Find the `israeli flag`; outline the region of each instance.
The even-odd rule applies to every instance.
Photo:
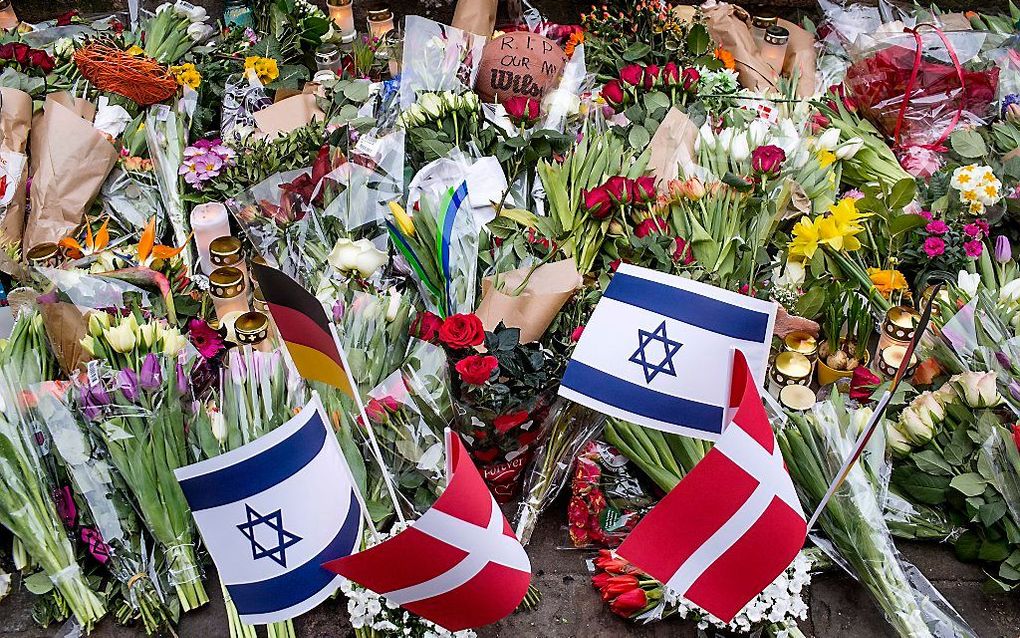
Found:
[[[294,418],[278,428],[243,447],[175,471],[203,539],[217,567],[218,573],[243,621],[249,624],[265,624],[290,619],[312,609],[335,592],[343,578],[321,567],[324,562],[350,555],[359,547],[363,510],[348,466],[317,395]]]
[[[732,347],[742,350],[760,388],[764,378],[778,305],[687,279],[631,265],[621,265],[596,307],[567,366],[559,391],[561,396],[614,417],[659,430],[710,440],[719,437],[725,424],[731,379]]]

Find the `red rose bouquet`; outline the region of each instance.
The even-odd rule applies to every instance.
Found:
[[[945,32],[933,29],[884,35],[868,47],[852,52],[853,61],[845,76],[845,85],[855,103],[874,124],[900,147],[939,145],[960,125],[981,123],[995,114],[999,69],[993,63],[985,61],[978,55],[985,35],[972,32]]]
[[[421,338],[437,340],[446,351],[450,367],[454,414],[454,427],[460,432],[498,500],[506,502],[517,492],[522,473],[542,432],[541,426],[555,396],[555,377],[550,369],[551,355],[534,343],[521,345],[519,328],[506,328],[501,322],[492,332],[485,331],[480,319],[475,314],[453,314],[443,320],[427,312],[417,318],[412,327]]]

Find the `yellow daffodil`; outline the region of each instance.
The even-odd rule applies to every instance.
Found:
[[[817,157],[821,168],[826,168],[835,162],[837,158],[834,152],[823,149],[817,152]]]
[[[888,298],[892,292],[906,289],[908,285],[904,276],[900,271],[893,269],[884,270],[876,268],[869,268],[867,272],[874,286],[884,297]]]
[[[803,216],[794,227],[792,233],[792,240],[789,244],[789,251],[791,256],[808,260],[813,257],[818,248],[819,242],[819,231],[816,222],[812,222],[809,217]]]

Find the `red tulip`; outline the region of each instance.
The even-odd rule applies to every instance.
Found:
[[[601,94],[608,103],[613,106],[618,106],[624,102],[625,95],[618,80],[612,80],[605,84],[602,90]]]
[[[632,574],[613,575],[606,581],[606,585],[601,589],[603,600],[607,600],[627,593],[639,587],[639,583],[637,577]]]
[[[617,614],[623,617],[628,618],[642,611],[647,605],[647,597],[644,591],[639,588],[635,588],[617,597],[610,605],[612,611]]]
[[[1020,449],[1020,423],[1013,425],[1012,430],[1012,436],[1015,443],[1019,451]]]
[[[693,91],[700,79],[700,72],[694,67],[683,69],[682,76],[682,84],[685,91]]]
[[[595,566],[601,570],[613,574],[626,574],[634,572],[635,568],[627,561],[621,558],[616,557],[610,550],[604,549],[599,551],[599,555],[594,561]]]
[[[597,589],[601,590],[605,587],[608,580],[611,576],[609,573],[603,572],[599,572],[592,577],[593,586]]]
[[[867,401],[874,392],[875,388],[881,383],[881,379],[865,366],[858,366],[853,372],[850,383],[849,394],[851,398],[860,401]]]
[[[660,74],[660,68],[656,65],[645,66],[643,78],[643,85],[646,90],[649,90],[658,83]]]
[[[585,206],[592,217],[598,220],[606,219],[611,213],[613,209],[613,201],[611,195],[604,186],[583,192]]]
[[[644,68],[636,64],[632,64],[621,68],[619,76],[621,81],[632,86],[638,86],[642,84],[644,75]]]

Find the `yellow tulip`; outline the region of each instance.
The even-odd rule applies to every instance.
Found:
[[[390,211],[393,216],[397,226],[402,233],[407,236],[414,236],[415,232],[414,224],[412,219],[398,203],[390,201],[388,204]]]
[[[114,351],[122,354],[127,353],[134,349],[137,342],[136,334],[131,325],[126,321],[115,327],[104,330],[104,337]]]

